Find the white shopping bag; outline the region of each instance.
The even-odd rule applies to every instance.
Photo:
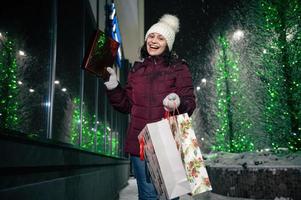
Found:
[[[180,152],[178,150],[170,128],[169,122],[166,118],[162,120],[154,123],[150,123],[146,125],[146,126],[140,134],[139,139],[144,138],[145,143],[143,148],[146,161],[151,177],[153,183],[157,191],[160,200],[171,199],[191,192],[191,190],[181,158]]]

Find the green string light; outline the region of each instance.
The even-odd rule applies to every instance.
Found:
[[[79,137],[80,121],[80,100],[79,98],[75,98],[72,100],[74,107],[72,116],[71,127],[71,143],[75,145],[78,145],[79,143]]]
[[[300,12],[301,14],[300,4],[297,0],[289,1],[290,2],[280,0],[273,2],[262,0],[261,7],[265,19],[264,30],[269,40],[265,47],[266,51],[262,56],[262,62],[265,67],[263,71],[256,73],[265,78],[265,83],[267,87],[267,97],[265,102],[266,108],[264,112],[266,128],[266,131],[269,135],[272,147],[276,150],[281,147],[287,148],[293,151],[299,151],[301,147],[301,141],[300,143],[301,134],[300,130],[301,104],[300,98],[301,94],[300,82],[301,76],[300,64],[301,58],[300,50],[301,46],[300,33]]]
[[[1,93],[0,100],[0,126],[6,128],[16,130],[20,122],[18,115],[18,109],[19,105],[18,100],[19,89],[17,81],[18,66],[16,56],[16,46],[14,41],[7,35],[4,37],[4,34],[0,39],[0,51],[1,49],[0,58],[0,95]]]
[[[105,124],[102,122],[98,122],[97,130],[96,135],[97,138],[96,151],[100,153],[105,154],[105,147],[104,149],[105,143],[104,144],[105,140],[104,141],[105,134]]]
[[[97,121],[95,114],[91,117],[84,107],[83,109],[82,116],[82,123],[80,117],[80,98],[74,98],[72,102],[73,102],[74,108],[72,117],[71,128],[71,143],[75,145],[79,145],[79,139],[80,125],[82,125],[82,138],[81,147],[86,150],[93,151],[110,156],[118,156],[117,148],[119,144],[118,139],[115,135],[112,135],[112,131],[110,127],[106,124],[102,122]],[[96,150],[95,148],[96,145]]]
[[[220,51],[218,55],[216,67],[216,71],[217,77],[216,76],[217,100],[217,105],[218,109],[217,114],[219,125],[219,127],[216,131],[216,145],[213,146],[213,150],[218,151],[236,152],[253,151],[254,149],[254,145],[251,141],[251,137],[246,134],[252,125],[245,116],[246,116],[246,112],[243,107],[243,101],[246,99],[238,86],[237,82],[239,82],[239,72],[238,63],[230,48],[230,44],[224,36],[220,36],[218,39],[218,44],[220,47]]]
[[[217,41],[217,45],[219,49],[215,64],[217,104],[218,109],[216,114],[218,121],[218,127],[216,130],[216,144],[213,149],[219,151],[260,151],[264,148],[270,149],[271,146],[276,153],[279,148],[286,148],[292,151],[301,151],[301,145],[301,52],[301,9],[300,1],[296,0],[289,1],[281,0],[272,1],[266,0],[257,1],[255,0],[246,5],[248,20],[243,23],[251,29],[246,29],[250,37],[245,38],[245,43],[240,43],[242,48],[235,49],[227,40],[225,36],[220,36]],[[244,64],[242,69],[246,70],[250,74],[255,74],[256,77],[247,81],[252,80],[253,87],[249,87],[255,94],[256,99],[249,92],[249,96],[243,96],[243,91],[248,92],[250,90],[243,90],[243,87],[235,87],[235,84],[240,85],[244,85],[238,66]],[[237,56],[248,55],[248,59],[242,59]],[[246,101],[246,97],[250,98],[254,103]],[[240,112],[236,112],[238,108],[241,108]],[[248,116],[255,116],[255,120]],[[239,13],[237,20],[241,19]],[[250,109],[254,105],[254,110]]]

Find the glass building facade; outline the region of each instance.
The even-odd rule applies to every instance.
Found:
[[[128,120],[127,115],[120,114],[112,108],[107,99],[104,85],[101,79],[81,69],[82,62],[90,41],[98,26],[91,9],[89,1],[79,0],[71,1],[32,0],[30,1],[7,1],[6,5],[0,8],[0,100],[0,128],[7,133],[15,134],[37,140],[67,144],[77,148],[110,156],[123,157],[123,138],[125,134]],[[126,77],[126,72],[122,71],[121,75]],[[120,80],[125,79],[120,76]]]

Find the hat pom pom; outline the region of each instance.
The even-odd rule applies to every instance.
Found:
[[[163,15],[160,19],[159,22],[162,22],[170,26],[176,33],[179,32],[179,20],[176,16],[168,14]]]

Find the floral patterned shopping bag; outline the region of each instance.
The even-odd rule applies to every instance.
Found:
[[[194,195],[208,191],[212,190],[211,184],[208,175],[202,155],[201,151],[196,138],[195,133],[192,127],[191,119],[186,112],[185,114],[176,115],[169,118],[170,126],[179,151],[180,151],[182,159],[185,169],[187,177],[191,187],[192,195]]]

